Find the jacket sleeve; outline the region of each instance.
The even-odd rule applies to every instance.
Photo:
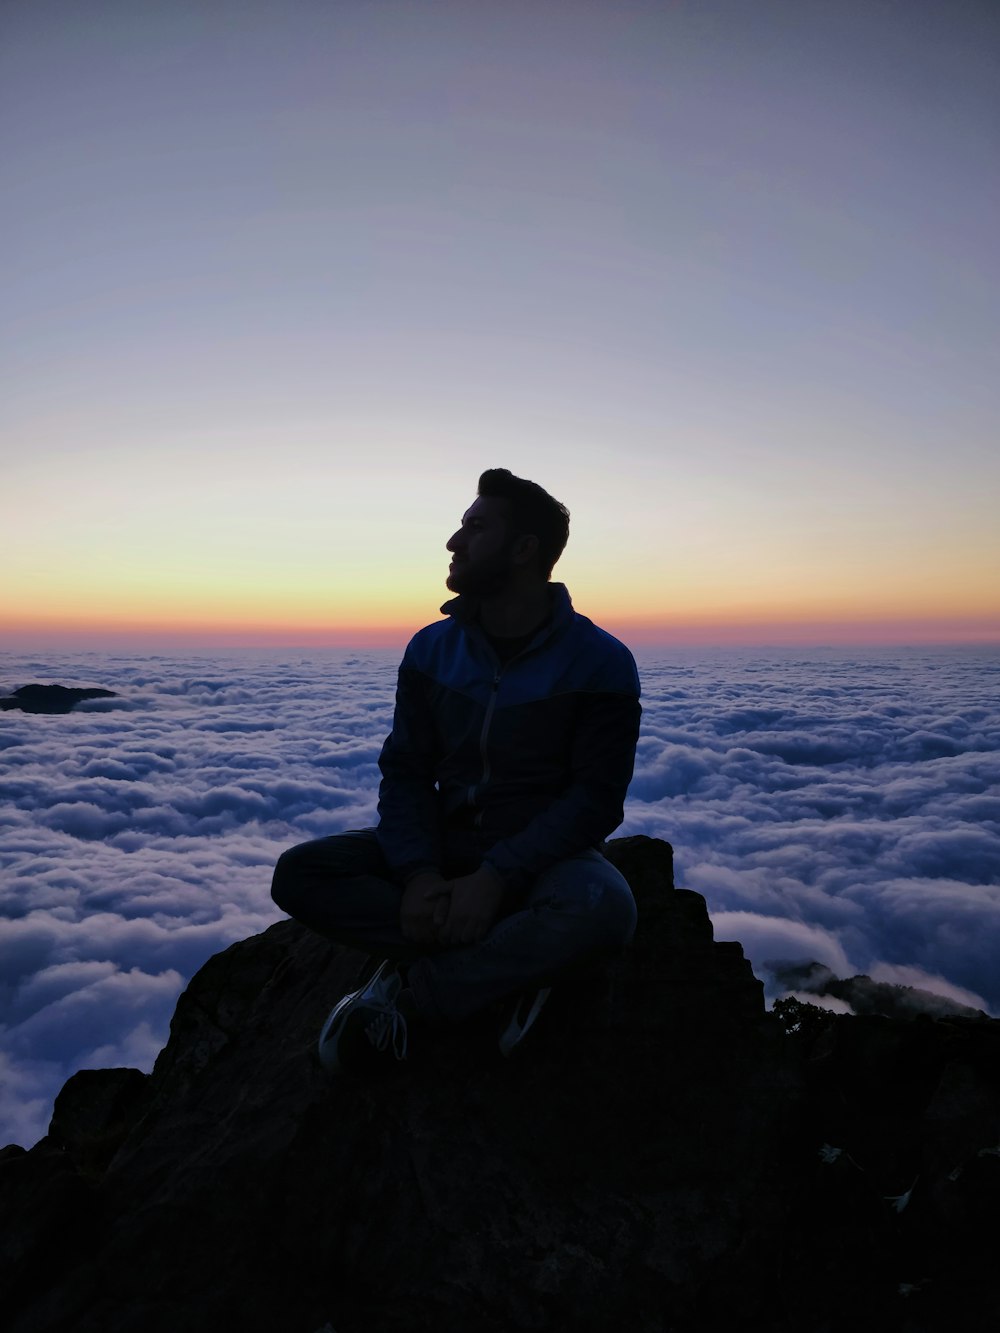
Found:
[[[379,790],[377,839],[384,856],[398,881],[403,885],[423,870],[439,869],[441,858],[439,802],[435,779],[436,748],[433,720],[427,701],[425,675],[412,665],[408,649],[399,671],[392,731],[383,745],[379,761],[382,778]]]
[[[503,877],[508,887],[515,892],[525,889],[531,880],[554,863],[601,844],[622,822],[625,795],[632,776],[641,713],[638,678],[632,665],[633,688],[622,691],[599,691],[585,695],[572,746],[570,784],[559,798],[521,830],[495,844],[483,859]]]

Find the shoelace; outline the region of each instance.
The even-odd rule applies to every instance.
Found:
[[[404,1060],[407,1054],[408,1038],[406,1021],[393,1003],[376,1010],[373,1017],[365,1026],[365,1033],[374,1048],[380,1052],[386,1051],[390,1046],[397,1060]]]

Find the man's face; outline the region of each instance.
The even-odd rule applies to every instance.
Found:
[[[512,568],[511,550],[516,537],[509,529],[506,501],[495,497],[479,497],[463,516],[462,524],[447,542],[446,549],[453,554],[445,586],[456,593],[487,597],[501,592],[508,583]]]

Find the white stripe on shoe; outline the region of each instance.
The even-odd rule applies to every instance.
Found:
[[[551,988],[545,987],[537,990],[526,992],[517,997],[510,1020],[499,1036],[499,1050],[506,1058],[523,1039],[535,1022],[550,994]]]

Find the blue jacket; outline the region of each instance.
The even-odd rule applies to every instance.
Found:
[[[459,596],[441,608],[447,618],[420,630],[408,645],[399,672],[393,728],[381,751],[378,842],[401,884],[422,870],[444,868],[453,845],[472,842],[515,894],[552,863],[599,845],[622,821],[624,797],[632,774],[640,715],[638,674],[631,654],[623,644],[574,611],[565,585],[551,584],[553,615],[522,651],[502,665],[475,617],[476,601]]]

